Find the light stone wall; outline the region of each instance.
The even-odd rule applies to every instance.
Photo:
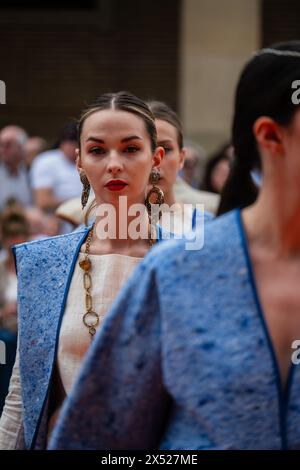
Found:
[[[201,144],[209,152],[214,150],[225,141],[229,139],[233,106],[234,91],[241,69],[253,51],[260,47],[260,6],[261,0],[182,0],[181,48],[180,55],[181,59],[180,82],[180,114],[184,124],[186,137],[194,140]]]

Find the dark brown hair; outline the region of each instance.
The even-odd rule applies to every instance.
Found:
[[[288,126],[291,122],[298,107],[294,105],[291,98],[292,94],[291,83],[300,77],[300,41],[290,41],[273,45],[268,48],[257,52],[245,66],[240,76],[235,95],[235,105],[232,129],[232,141],[234,149],[234,158],[229,177],[222,192],[221,201],[217,214],[221,214],[236,208],[243,208],[255,202],[258,194],[258,189],[252,180],[251,173],[252,169],[261,169],[261,160],[253,130],[253,125],[260,116],[269,116],[282,126]]]
[[[79,148],[80,146],[80,138],[85,120],[92,114],[99,111],[109,109],[124,111],[134,114],[143,120],[151,141],[151,148],[154,153],[157,146],[157,136],[154,116],[145,102],[129,92],[122,91],[115,93],[107,93],[100,96],[83,110],[78,122],[78,132]]]
[[[183,147],[183,135],[182,124],[178,116],[168,105],[163,102],[157,101],[151,101],[147,103],[151,111],[155,118],[155,119],[159,119],[167,122],[172,125],[176,129],[177,133],[177,138],[180,151]]]

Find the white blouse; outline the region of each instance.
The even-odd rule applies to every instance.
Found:
[[[92,342],[89,332],[82,319],[85,312],[85,291],[83,287],[83,271],[79,266],[79,261],[84,258],[84,253],[79,253],[79,259],[75,267],[70,286],[60,332],[57,357],[57,367],[62,386],[67,396],[77,375],[83,358]],[[100,321],[97,327],[98,330],[105,316],[121,288],[142,258],[133,257],[119,254],[106,254],[104,255],[89,255],[92,262],[91,274],[92,280],[91,294],[93,301],[93,310],[99,315]],[[0,450],[17,449],[22,427],[22,408],[18,352],[4,409],[0,421]],[[58,415],[59,408],[51,417],[49,425],[49,435],[54,425]]]

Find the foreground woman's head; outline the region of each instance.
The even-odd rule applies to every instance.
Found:
[[[232,132],[232,140],[235,156],[230,177],[224,190],[219,213],[238,207],[244,207],[253,203],[257,196],[257,189],[251,177],[251,170],[261,169],[263,173],[263,180],[269,178],[270,174],[278,171],[284,164],[284,171],[280,175],[292,183],[296,176],[300,177],[300,121],[299,106],[293,103],[292,98],[294,91],[291,84],[300,79],[300,41],[293,41],[274,45],[269,48],[258,51],[246,65],[240,77],[235,96],[235,105]]]

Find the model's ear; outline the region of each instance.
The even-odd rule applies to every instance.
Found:
[[[152,159],[153,161],[153,168],[155,168],[159,167],[163,158],[165,154],[165,151],[163,147],[162,146],[158,146],[155,151]]]
[[[255,138],[261,150],[266,150],[274,154],[283,154],[283,128],[270,117],[262,116],[256,120],[253,126],[253,130]]]
[[[183,168],[186,156],[186,149],[183,147],[180,152],[179,161],[179,170],[181,170]]]

